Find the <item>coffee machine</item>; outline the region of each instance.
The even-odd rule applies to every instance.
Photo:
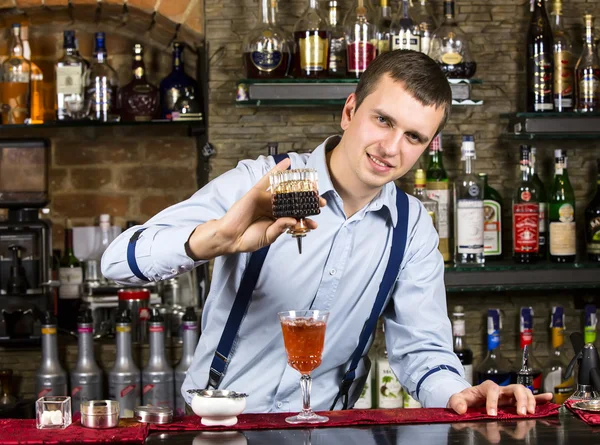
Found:
[[[47,310],[53,310],[51,280],[51,260],[52,256],[51,221],[40,217],[41,209],[49,203],[48,187],[49,143],[43,139],[22,139],[20,140],[0,140],[0,209],[4,209],[5,218],[0,219],[0,344],[31,342],[39,342],[41,333],[40,315]]]

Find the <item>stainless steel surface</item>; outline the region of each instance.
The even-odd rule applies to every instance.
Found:
[[[192,389],[187,391],[189,393],[193,395],[198,395],[205,398],[242,398],[247,397],[247,394],[233,391],[225,390],[216,390],[196,389]]]
[[[102,383],[103,374],[95,359],[94,353],[93,336],[93,322],[90,317],[89,322],[82,322],[78,323],[78,356],[77,363],[70,375],[70,381],[73,413],[80,412],[80,405],[83,401],[90,400],[97,400],[103,398]]]
[[[186,372],[191,364],[198,341],[199,335],[199,328],[197,315],[192,307],[188,309],[182,319],[182,333],[183,345],[181,358],[174,371],[175,377],[175,411],[177,416],[181,416],[185,415],[186,403],[181,392],[181,389],[186,376]]]
[[[588,411],[600,412],[600,400],[596,399],[597,400],[588,400],[577,402],[572,405],[573,408]]]
[[[150,354],[147,363],[142,372],[142,383],[144,387],[143,402],[144,405],[162,406],[168,406],[172,410],[175,404],[174,399],[174,372],[167,359],[165,352],[165,326],[163,317],[160,315],[157,309],[153,309],[151,318],[148,323],[149,329]]]
[[[110,400],[89,400],[81,403],[81,423],[84,427],[101,429],[108,428],[112,428],[117,426],[119,422],[119,416],[120,408],[118,402]]]
[[[166,424],[172,422],[173,418],[173,409],[167,407],[151,406],[140,406],[135,409],[135,418],[138,422],[147,423],[162,424]]]
[[[67,385],[67,374],[61,365],[58,355],[57,342],[57,324],[53,321],[49,323],[42,322],[42,359],[40,365],[35,375],[35,385],[36,397],[53,396],[65,396],[69,395]]]

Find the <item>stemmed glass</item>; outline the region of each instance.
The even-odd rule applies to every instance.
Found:
[[[313,412],[310,405],[311,379],[310,373],[321,364],[326,328],[329,312],[314,310],[288,311],[278,313],[281,324],[285,346],[288,357],[288,364],[302,374],[300,381],[303,403],[303,410],[295,416],[285,418],[286,422],[293,424],[306,423],[321,423],[329,421],[327,417],[318,415]]]

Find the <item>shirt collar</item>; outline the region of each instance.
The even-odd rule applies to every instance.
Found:
[[[306,168],[311,168],[317,170],[319,195],[323,196],[328,192],[335,191],[328,168],[325,154],[335,148],[341,140],[341,136],[336,135],[328,138],[321,144],[313,150],[306,164]],[[396,186],[392,181],[385,185],[371,202],[367,206],[367,211],[377,211],[385,207],[388,211],[391,217],[393,226],[395,227],[398,219],[396,205]]]

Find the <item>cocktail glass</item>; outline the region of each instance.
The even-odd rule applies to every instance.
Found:
[[[301,412],[295,416],[286,418],[286,422],[293,424],[306,423],[321,423],[329,421],[327,417],[318,415],[313,412],[310,405],[311,381],[310,373],[321,364],[326,328],[329,312],[313,310],[305,311],[288,311],[279,313],[285,346],[288,357],[288,364],[301,373],[300,385],[302,390],[303,408]]]

